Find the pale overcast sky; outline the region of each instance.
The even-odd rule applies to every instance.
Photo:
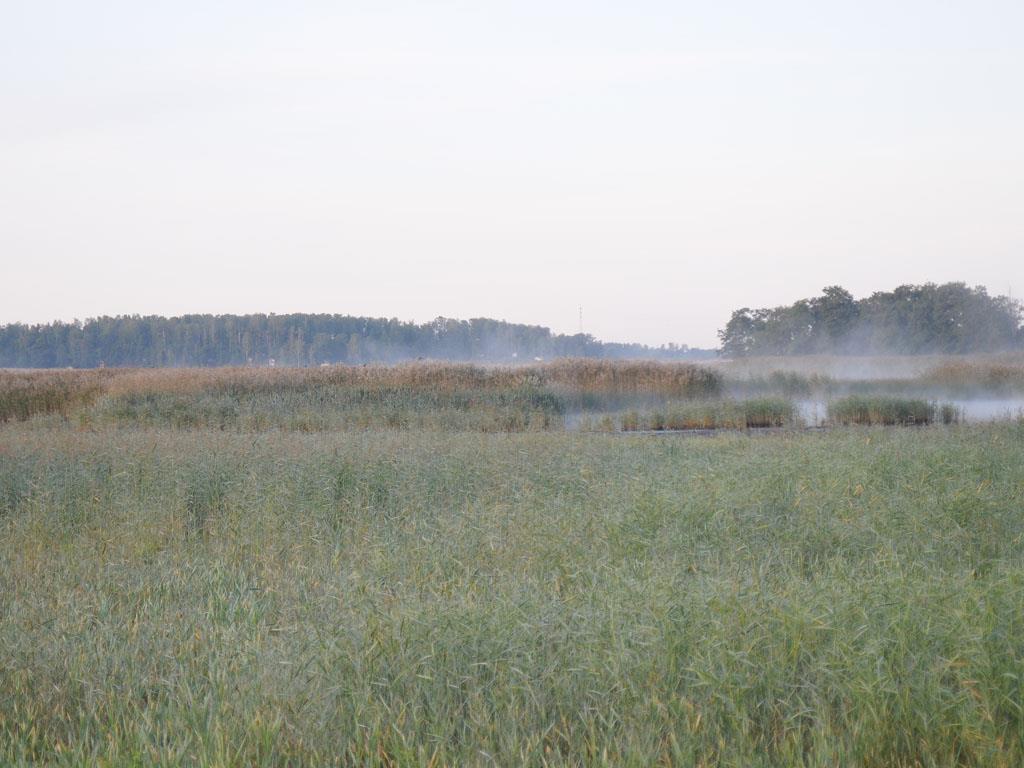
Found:
[[[127,313],[331,312],[412,319],[488,316],[575,332],[582,303],[585,330],[603,339],[712,345],[734,307],[784,304],[838,282],[858,296],[906,282],[963,280],[999,293],[1024,290],[1024,7],[1022,0],[807,2],[604,2],[600,1],[419,2],[64,2],[5,0],[0,9],[0,323]]]

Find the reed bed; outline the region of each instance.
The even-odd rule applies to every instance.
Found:
[[[256,436],[214,430],[91,428],[46,419],[4,425],[0,433],[0,765],[288,766],[292,765],[575,766],[1017,766],[1024,760],[1024,426],[1011,423],[918,430],[782,432],[756,440],[726,433],[701,441],[658,441],[601,435],[266,431]]]
[[[56,414],[66,417],[71,413],[94,402],[107,388],[114,374],[104,370],[75,371],[55,370],[24,371],[0,370],[0,423],[15,420],[23,421],[40,414]]]
[[[83,427],[109,423],[150,427],[209,428],[254,431],[272,428],[320,431],[331,429],[422,428],[462,431],[517,431],[561,428],[565,411],[605,409],[624,403],[715,396],[721,391],[721,377],[705,368],[687,364],[566,360],[539,365],[492,367],[457,364],[421,363],[393,366],[339,366],[315,368],[131,369],[120,370],[27,372],[0,376],[0,421],[49,414],[72,418]]]
[[[953,424],[960,421],[960,410],[950,404],[942,404],[922,399],[879,396],[852,395],[832,401],[828,405],[828,418],[831,423],[838,425],[898,425],[902,426],[925,425],[934,423]]]
[[[758,374],[737,378],[725,378],[725,389],[734,396],[744,398],[764,396],[779,396],[791,398],[809,398],[813,396],[827,397],[842,384],[832,377],[816,373],[805,374],[794,371],[777,370],[763,375]]]
[[[748,429],[793,426],[797,424],[796,411],[791,401],[779,398],[755,398],[741,401],[725,400],[670,403],[659,409],[641,411],[635,409],[620,413],[587,415],[580,420],[580,429],[584,431],[623,432],[647,431],[684,430]]]
[[[452,392],[467,390],[513,390],[527,388],[547,389],[589,394],[653,394],[676,397],[707,397],[719,394],[722,384],[720,374],[695,364],[565,359],[534,365],[506,366],[480,366],[469,364],[423,362],[397,365],[331,366],[316,368],[260,368],[154,369],[127,371],[112,383],[108,391],[112,394],[143,392],[193,393],[207,391],[249,392],[332,387],[367,389],[404,389]]]
[[[551,393],[533,388],[510,390],[443,390],[396,387],[361,388],[319,385],[304,389],[233,391],[215,389],[195,392],[136,392],[102,397],[91,410],[79,414],[78,423],[83,426],[109,424],[150,428],[200,429],[205,428],[252,432],[276,429],[316,432],[331,430],[406,429],[430,429],[448,431],[512,432],[563,428],[564,405]]]

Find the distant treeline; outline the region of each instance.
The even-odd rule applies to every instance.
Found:
[[[33,325],[15,324],[0,327],[0,367],[56,368],[61,367],[135,366],[140,367],[179,366],[268,365],[308,366],[326,363],[392,363],[422,358],[455,361],[512,362],[555,357],[687,359],[715,356],[715,352],[671,344],[660,347],[600,342],[588,334],[562,335],[541,327],[484,319],[464,321],[442,318],[423,324],[388,319],[319,314],[253,315],[122,316],[97,318],[80,322]]]
[[[1000,351],[1024,348],[1024,331],[1021,327],[1021,304],[1005,296],[989,296],[984,287],[969,288],[965,283],[903,285],[890,292],[877,292],[862,300],[855,300],[849,292],[838,286],[826,287],[820,297],[797,301],[794,305],[767,309],[742,308],[734,312],[725,328],[719,332],[722,353],[729,356],[814,354],[956,354]]]

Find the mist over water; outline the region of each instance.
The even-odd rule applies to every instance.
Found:
[[[1024,354],[1015,353],[961,356],[939,355],[888,355],[880,356],[810,355],[747,357],[723,357],[705,362],[729,377],[739,380],[769,375],[776,372],[823,376],[842,381],[859,382],[893,380],[909,380],[923,376],[943,366],[955,365],[1024,367]]]
[[[976,422],[1006,420],[1018,418],[1024,418],[1024,397],[1015,398],[952,400],[954,405],[961,409],[964,417],[969,422]]]
[[[735,418],[722,417],[710,428],[731,429],[754,429],[766,427],[815,428],[852,424],[883,425],[980,423],[1024,419],[1024,358],[1015,354],[956,356],[949,355],[852,357],[834,356],[748,357],[715,360],[707,365],[721,377],[718,415],[747,411],[755,414],[762,406],[790,415],[779,421],[737,423]],[[637,397],[615,404],[610,414],[576,413],[574,408],[567,408],[566,428],[598,428],[610,419],[628,431],[666,432],[694,430],[672,428],[671,424],[687,421],[682,414],[708,413],[706,406],[666,398]]]

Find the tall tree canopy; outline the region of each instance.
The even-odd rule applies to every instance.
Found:
[[[719,332],[723,354],[731,356],[833,353],[840,354],[902,354],[991,352],[1024,347],[1024,331],[1021,327],[1021,305],[1006,296],[989,296],[984,287],[971,288],[962,282],[943,284],[903,285],[890,292],[877,292],[859,302],[846,290],[838,286],[827,286],[820,297],[797,301],[793,305],[766,309],[743,308],[735,311],[724,329]]]
[[[389,363],[420,358],[501,362],[567,356],[618,358],[633,357],[679,359],[714,355],[713,351],[672,344],[659,347],[631,344],[601,343],[588,334],[558,335],[545,328],[480,318],[464,321],[442,318],[423,324],[388,319],[319,314],[257,315],[191,315],[179,317],[141,316],[100,317],[83,322],[34,325],[14,324],[0,327],[0,367],[195,366],[270,364],[307,366],[325,363]]]

